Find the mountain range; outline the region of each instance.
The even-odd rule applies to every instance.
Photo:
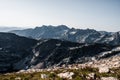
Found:
[[[17,27],[12,27],[0,26],[0,32],[8,32],[12,30],[21,30],[25,28]]]
[[[19,36],[13,33],[2,33],[1,31],[0,36],[0,72],[7,72],[20,70],[25,69],[31,69],[36,68],[34,69],[46,68],[50,68],[56,66],[61,66],[64,64],[68,65],[69,64],[76,64],[88,62],[93,60],[97,60],[117,55],[120,53],[120,50],[115,50],[120,46],[116,45],[111,45],[104,43],[92,43],[94,44],[80,43],[63,40],[53,39],[42,39],[38,40]]]
[[[28,37],[31,38],[39,40],[40,39],[57,39],[70,41],[74,42],[83,43],[90,43],[88,44],[97,43],[106,43],[112,45],[119,45],[120,43],[120,32],[111,32],[101,31],[97,31],[93,29],[80,29],[70,28],[65,25],[53,26],[46,26],[44,25],[40,27],[37,27],[33,29],[29,28],[31,29],[17,30],[13,30],[9,32],[14,33],[20,36]]]

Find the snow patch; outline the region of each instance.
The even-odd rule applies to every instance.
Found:
[[[56,46],[60,46],[62,44],[59,43],[57,44],[56,45]]]
[[[0,48],[1,51],[3,49],[1,48]]]
[[[74,31],[70,32],[70,34],[74,35],[76,32],[77,31]]]
[[[112,51],[120,51],[120,47],[115,47],[117,48],[112,49]]]

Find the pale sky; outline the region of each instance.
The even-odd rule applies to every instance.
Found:
[[[120,0],[0,0],[0,26],[4,26],[25,27],[32,27],[44,25],[59,25],[63,24],[68,26],[71,27],[79,28],[81,29],[90,28],[98,30],[115,31],[120,31]]]

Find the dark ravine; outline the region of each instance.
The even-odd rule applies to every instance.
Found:
[[[99,55],[101,52],[110,51],[117,46],[112,46],[108,44],[103,44],[97,43],[91,44],[83,43],[79,43],[67,41],[55,39],[45,39],[37,40],[24,37],[18,36],[12,33],[0,33],[0,72],[6,72],[18,70],[24,69],[35,68],[48,68],[54,66],[60,66],[64,64],[69,64],[80,63],[84,63],[92,60],[92,57],[94,57],[97,59]],[[114,55],[118,55],[116,54],[120,52],[114,52],[109,55],[106,56],[108,57],[110,57]],[[101,56],[104,58],[107,57],[105,56]],[[101,57],[100,59],[102,59]]]
[[[48,26],[42,25],[44,26],[33,28],[35,29],[30,29],[18,30],[14,30],[9,32],[14,33],[18,35],[32,38],[37,39],[55,39],[66,40],[74,42],[85,43],[106,43],[112,45],[119,45],[120,43],[120,32],[111,32],[101,31],[97,31],[93,29],[80,29],[70,28],[64,25],[54,26]]]

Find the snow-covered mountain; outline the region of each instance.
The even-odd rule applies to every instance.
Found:
[[[115,33],[103,31],[97,31],[93,29],[82,29],[68,28],[68,27],[64,25],[54,26],[48,26],[42,25],[44,26],[33,28],[35,29],[30,29],[18,30],[14,30],[9,32],[14,33],[21,36],[30,37],[36,39],[57,39],[66,40],[74,42],[85,43],[107,43],[112,45],[116,45],[120,44],[120,33],[118,32],[113,32]]]

